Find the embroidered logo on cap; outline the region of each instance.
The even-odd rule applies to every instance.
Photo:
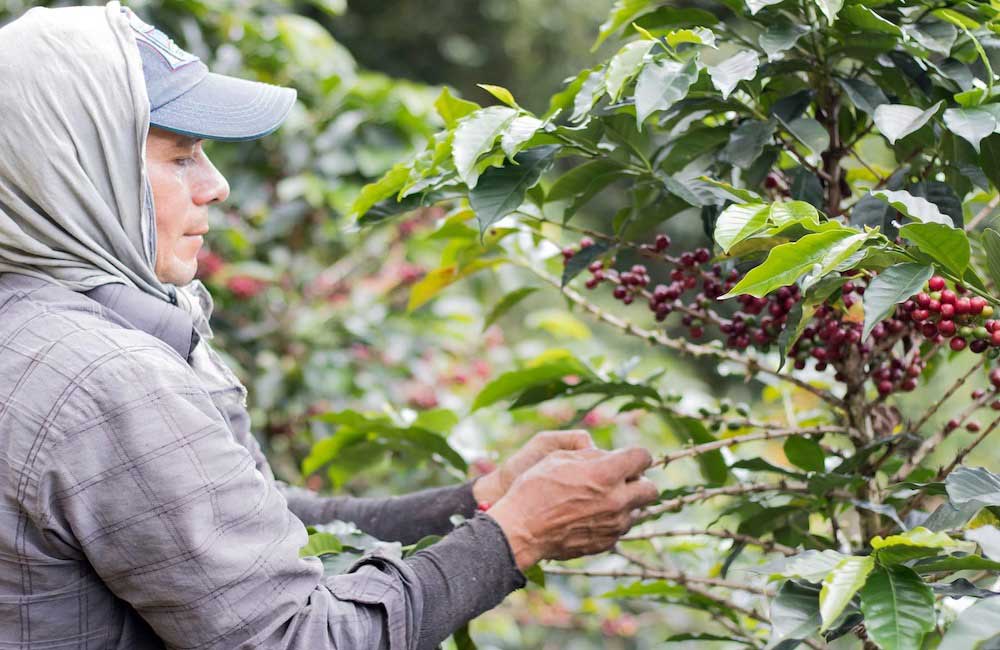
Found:
[[[143,21],[130,9],[122,8],[127,15],[138,42],[147,44],[160,54],[172,70],[176,70],[190,63],[200,61],[199,57],[182,50],[167,35]]]

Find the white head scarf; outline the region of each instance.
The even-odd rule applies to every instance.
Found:
[[[140,56],[128,18],[114,0],[103,7],[35,8],[0,30],[0,272],[14,272],[41,278],[81,292],[109,283],[122,283],[179,306],[189,312],[202,338],[190,363],[209,387],[237,392],[245,400],[246,390],[208,343],[211,298],[199,281],[180,289],[159,280],[155,273],[156,245],[155,210],[145,164],[146,139],[149,128],[149,105]]]

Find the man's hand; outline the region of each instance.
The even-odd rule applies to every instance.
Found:
[[[503,529],[513,550],[518,567],[523,570],[543,559],[568,559],[609,550],[634,523],[633,511],[657,500],[658,491],[654,484],[640,475],[653,463],[649,452],[639,447],[610,452],[593,449],[553,452],[514,481],[507,494],[488,511]]]
[[[526,444],[497,469],[476,481],[473,487],[473,495],[477,502],[494,504],[502,498],[516,479],[552,452],[563,450],[575,450],[594,449],[594,443],[589,433],[584,430],[565,430],[563,431],[544,431],[537,434]]]

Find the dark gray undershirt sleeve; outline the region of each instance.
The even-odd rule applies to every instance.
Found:
[[[418,650],[432,650],[463,624],[497,605],[511,592],[524,586],[526,582],[525,575],[517,568],[512,549],[497,521],[480,512],[435,544],[404,560],[413,570],[420,582],[423,596],[423,614],[420,627]]]
[[[429,535],[447,535],[453,528],[450,518],[457,513],[468,519],[475,515],[477,505],[472,492],[473,480],[459,485],[427,489],[406,495],[382,498],[324,497],[307,490],[278,482],[280,490],[287,500],[289,509],[307,525],[320,525],[335,520],[350,521],[366,533],[382,540],[412,544]]]

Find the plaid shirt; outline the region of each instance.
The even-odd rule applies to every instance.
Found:
[[[348,574],[324,577],[320,560],[297,555],[307,536],[301,518],[369,519],[385,535],[394,533],[399,512],[426,514],[427,531],[443,532],[449,512],[472,509],[468,485],[383,501],[324,499],[277,483],[251,434],[245,410],[219,409],[185,361],[194,342],[183,311],[134,290],[113,311],[86,295],[16,273],[0,276],[0,649],[211,649],[431,648],[465,621],[496,605],[505,595],[525,582],[495,521],[480,513],[435,545],[403,561],[376,554],[357,563]],[[409,537],[426,531],[404,526]]]

